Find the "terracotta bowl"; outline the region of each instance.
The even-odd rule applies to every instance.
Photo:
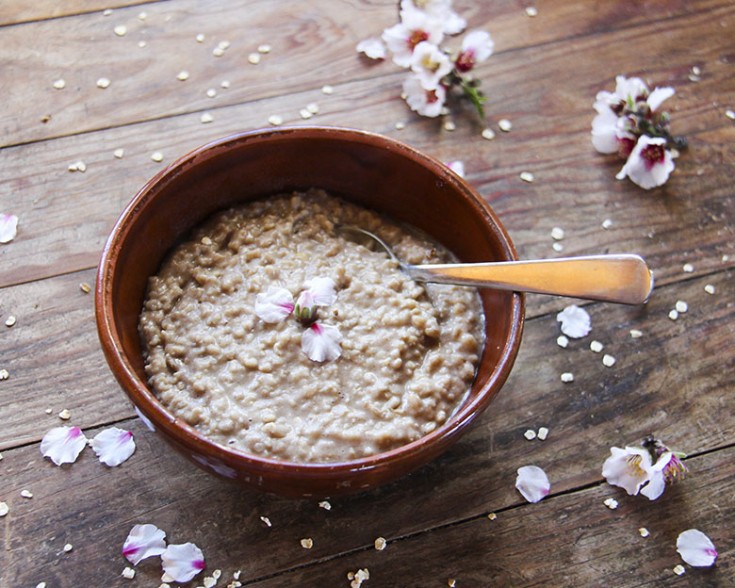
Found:
[[[349,129],[301,127],[240,133],[195,149],[159,173],[140,190],[119,218],[103,250],[96,286],[96,317],[100,341],[110,368],[136,408],[152,423],[159,435],[205,470],[263,490],[287,496],[332,496],[360,491],[395,479],[428,462],[450,447],[488,405],[508,377],[520,344],[524,312],[523,295],[491,290],[481,291],[486,339],[478,374],[466,401],[444,425],[417,441],[390,451],[354,461],[324,464],[300,464],[267,459],[215,444],[163,407],[147,384],[137,324],[148,280],[171,249],[193,228],[214,212],[234,204],[289,191],[317,187],[420,228],[453,251],[464,262],[517,259],[513,244],[494,212],[470,186],[441,163],[404,144],[379,135]]]

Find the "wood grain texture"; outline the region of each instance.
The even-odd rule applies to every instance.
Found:
[[[4,0],[0,5],[0,27],[10,25],[85,14],[108,11],[112,13],[102,15],[112,17],[116,9],[129,6],[141,5],[142,13],[151,2],[141,2],[141,0],[117,0],[113,2],[101,0],[66,0],[62,2],[51,0],[36,0],[32,2],[13,0]]]

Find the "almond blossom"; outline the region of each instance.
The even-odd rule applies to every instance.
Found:
[[[675,167],[671,152],[665,148],[667,141],[663,138],[651,138],[644,135],[639,138],[622,169],[615,177],[620,180],[629,177],[634,183],[645,189],[650,189],[664,184]]]
[[[420,81],[417,77],[411,76],[404,81],[403,88],[404,97],[410,108],[414,111],[423,116],[434,118],[442,114],[446,99],[446,89],[441,85],[433,90],[427,90],[422,86]]]
[[[543,469],[534,465],[520,467],[517,471],[517,477],[515,485],[518,490],[527,501],[533,503],[539,502],[549,494],[550,490],[550,483],[546,474]]]
[[[420,43],[416,46],[412,55],[410,65],[411,69],[415,74],[422,87],[426,90],[434,90],[440,85],[441,81],[452,69],[452,64],[448,56],[435,45],[425,41]]]
[[[188,582],[205,569],[205,563],[202,551],[193,543],[169,545],[162,553],[161,558],[164,572],[175,582],[182,583]]]
[[[70,427],[64,426],[51,429],[44,436],[40,444],[40,451],[44,457],[49,457],[53,463],[59,466],[65,463],[74,463],[88,442],[80,427]]]
[[[133,527],[125,541],[122,550],[123,556],[135,566],[142,560],[149,557],[163,554],[166,549],[166,543],[165,541],[166,533],[154,525],[150,524],[138,524]]]
[[[455,61],[455,66],[459,72],[467,72],[473,69],[476,64],[483,62],[492,55],[494,47],[494,43],[489,33],[485,31],[472,31],[465,36],[462,43],[460,52]]]
[[[18,216],[11,214],[0,213],[0,243],[4,244],[8,243],[14,239],[17,233]]]
[[[408,10],[401,12],[401,22],[383,31],[381,38],[393,55],[393,60],[396,65],[406,68],[411,67],[411,59],[415,48],[420,42],[427,41],[437,46],[444,38],[443,29],[443,24],[441,20],[421,10]]]
[[[100,432],[91,440],[90,445],[101,462],[111,467],[118,466],[128,459],[134,452],[136,448],[132,432],[126,431],[115,427],[111,427]]]
[[[368,58],[376,60],[383,60],[387,55],[386,48],[381,39],[374,37],[369,38],[361,41],[357,44],[356,49],[359,53],[364,53]]]
[[[708,567],[713,565],[718,557],[718,553],[713,543],[707,535],[696,529],[690,529],[681,533],[677,539],[677,550],[684,562],[695,567]]]
[[[466,21],[452,10],[452,0],[401,0],[400,7],[401,15],[402,19],[406,13],[413,11],[420,11],[442,23],[443,32],[448,35],[453,35],[461,33],[466,26]]]

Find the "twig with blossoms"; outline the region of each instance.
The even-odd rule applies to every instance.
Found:
[[[673,160],[681,150],[688,146],[685,137],[673,136],[670,131],[670,117],[668,112],[658,110],[661,104],[676,93],[672,87],[656,88],[651,92],[641,78],[627,78],[617,75],[615,93],[602,91],[597,94],[594,108],[598,113],[592,123],[592,143],[599,152],[605,154],[616,153],[627,162],[617,175],[617,179],[629,178],[636,184],[645,189],[650,189],[664,184],[675,167]]]
[[[402,0],[400,4],[400,23],[384,30],[380,39],[372,38],[360,42],[357,47],[358,51],[373,59],[384,59],[389,49],[395,65],[412,70],[403,85],[403,96],[411,109],[424,117],[436,117],[447,112],[446,104],[454,89],[472,102],[480,117],[484,118],[484,104],[487,98],[480,89],[480,81],[470,73],[478,63],[484,62],[493,52],[494,44],[489,33],[485,31],[471,31],[464,38],[459,51],[453,54],[440,46],[446,35],[457,35],[466,28],[466,21],[453,11],[451,0]]]

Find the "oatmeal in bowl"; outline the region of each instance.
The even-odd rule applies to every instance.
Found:
[[[439,455],[454,443],[489,404],[507,378],[519,346],[523,320],[522,294],[412,282],[386,254],[353,240],[339,228],[346,224],[372,231],[388,242],[402,260],[411,263],[515,260],[513,245],[492,210],[472,188],[444,165],[403,144],[378,135],[346,129],[305,127],[238,134],[194,150],[148,182],[125,210],[105,246],[97,280],[96,315],[101,343],[111,369],[137,410],[152,423],[159,435],[204,469],[262,490],[289,496],[327,496],[360,491],[395,479]]]

